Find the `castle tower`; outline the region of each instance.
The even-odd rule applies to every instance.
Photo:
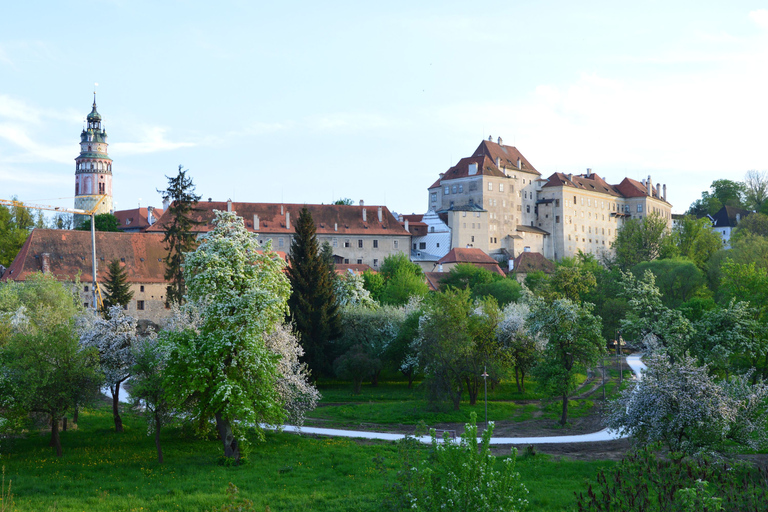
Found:
[[[108,196],[100,203],[97,213],[109,213],[113,211],[112,185],[112,162],[107,153],[107,135],[101,123],[102,118],[97,109],[94,91],[94,100],[91,113],[87,116],[87,126],[81,132],[80,153],[76,160],[75,208],[90,211],[103,195]],[[74,224],[78,226],[89,217],[81,215],[75,215]]]

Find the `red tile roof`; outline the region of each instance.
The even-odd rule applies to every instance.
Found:
[[[339,264],[338,262],[335,266],[335,270],[336,274],[340,275],[345,273],[351,270],[353,272],[358,275],[363,273],[368,270],[373,272],[377,272],[373,268],[366,264]]]
[[[90,280],[92,271],[91,258],[91,235],[89,231],[34,229],[29,236],[14,261],[2,276],[1,280],[24,280],[31,273],[42,271],[44,257],[46,253],[50,272],[63,280],[73,280],[78,274],[84,282]],[[162,241],[163,234],[96,232],[96,250],[98,273],[97,279],[101,282],[105,280],[109,263],[114,259],[122,260],[127,270],[127,278],[128,282],[153,283],[165,282],[164,276],[167,251]]]
[[[481,249],[473,248],[453,248],[445,256],[438,260],[437,264],[468,263],[501,275],[505,275],[499,266],[497,261],[485,253]]]
[[[138,208],[134,209],[114,211],[114,215],[118,218],[119,224],[119,229],[123,230],[128,229],[135,229],[144,230],[150,226],[148,218],[148,208]],[[164,210],[154,207],[153,212],[154,222],[163,215]]]
[[[433,185],[429,187],[430,189],[439,187],[442,181],[470,177],[469,168],[470,164],[476,164],[478,168],[474,175],[481,175],[505,178],[506,176],[495,164],[490,158],[483,155],[463,158],[454,166],[444,173]]]
[[[564,186],[589,191],[595,191],[617,197],[629,198],[634,197],[642,197],[647,195],[647,189],[642,183],[626,177],[619,185],[610,185],[601,177],[595,173],[588,175],[574,175],[557,172],[547,178],[547,183],[543,185],[543,188]],[[663,200],[657,193],[655,187],[651,187],[652,195],[655,199]]]
[[[513,272],[522,273],[528,273],[541,270],[546,273],[550,273],[554,271],[555,265],[553,262],[544,257],[541,253],[535,252],[523,252],[516,257],[513,261]]]
[[[438,291],[439,287],[440,281],[449,275],[449,272],[425,272],[426,280],[430,291]]]
[[[473,156],[485,156],[491,159],[495,163],[498,159],[501,167],[518,169],[518,159],[520,159],[521,167],[519,170],[540,175],[540,174],[527,160],[519,151],[516,147],[500,144],[492,141],[484,140],[475,151]]]
[[[332,205],[263,203],[249,203],[231,202],[231,209],[243,218],[247,229],[253,231],[254,215],[258,215],[259,227],[258,232],[266,234],[291,234],[295,232],[295,226],[302,208],[306,206],[313,218],[317,233],[324,235],[393,235],[410,236],[385,206]],[[197,206],[199,210],[191,216],[195,219],[204,223],[192,228],[197,232],[206,232],[212,229],[213,210],[228,211],[228,202],[199,202]],[[170,220],[167,213],[146,231],[149,232],[163,232],[165,223]],[[378,218],[378,208],[382,208],[382,222]],[[286,213],[289,214],[290,227],[286,223]],[[366,222],[363,221],[363,210],[366,210]]]

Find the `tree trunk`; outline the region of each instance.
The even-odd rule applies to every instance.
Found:
[[[515,366],[515,379],[517,387],[518,393],[522,393],[523,391],[521,387],[521,385],[519,377],[519,370],[518,366]]]
[[[116,432],[123,432],[123,427],[122,420],[119,413],[119,399],[120,385],[122,381],[118,381],[115,387],[110,388],[113,396],[112,403],[112,409]]]
[[[414,372],[413,371],[409,371],[407,374],[408,382],[408,389],[412,389],[413,380],[414,376]]]
[[[161,423],[160,416],[156,410],[154,414],[155,424],[155,441],[159,463],[163,465],[164,461],[160,439],[160,435]]]
[[[454,390],[451,394],[451,399],[452,397],[454,407],[454,411],[460,411],[460,406],[462,390],[462,386],[460,382],[454,387],[452,386]]]
[[[51,438],[50,445],[55,448],[57,458],[58,457],[62,457],[63,454],[59,434],[59,419],[56,413],[51,415]]]
[[[466,380],[465,378],[469,396],[470,405],[476,405],[478,393],[479,393],[479,386],[476,379],[467,377]]]
[[[362,379],[363,378],[355,378],[353,381],[353,394],[358,395],[361,393]]]
[[[79,411],[79,406],[76,405],[74,409],[73,418],[72,422],[76,425],[78,423]]]
[[[66,432],[67,430],[67,418],[65,415],[62,419],[62,432]]]
[[[521,375],[520,384],[522,392],[523,393],[525,393],[525,370],[521,370]]]
[[[234,459],[236,464],[239,464],[240,452],[238,442],[234,436],[230,422],[219,413],[216,413],[215,418],[219,435],[223,443],[225,457],[232,458]]]
[[[568,403],[568,395],[563,393],[562,398],[563,402],[562,403],[562,414],[560,422],[560,424],[564,426],[565,425],[567,421]]]
[[[372,387],[378,387],[380,374],[381,374],[381,370],[379,370],[375,372],[374,371],[371,382]]]

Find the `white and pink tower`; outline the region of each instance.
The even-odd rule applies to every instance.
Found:
[[[88,115],[86,121],[87,127],[81,132],[80,153],[76,160],[75,208],[90,211],[102,197],[106,196],[97,209],[97,213],[109,213],[113,211],[112,183],[112,162],[107,153],[107,135],[101,124],[102,117],[98,112],[94,92],[94,99],[92,110]],[[76,226],[89,217],[76,215],[74,220]]]

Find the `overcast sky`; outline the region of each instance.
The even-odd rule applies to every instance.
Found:
[[[683,212],[716,178],[742,179],[748,169],[768,170],[768,11],[761,2],[615,2],[492,2],[339,2],[161,1],[125,0],[85,2],[31,1],[4,2],[0,19],[0,199],[15,195],[25,201],[72,206],[79,137],[96,82],[98,108],[107,129],[117,209],[161,204],[158,192],[181,163],[188,170],[204,199],[259,202],[328,203],[341,196],[387,206],[400,213],[425,212],[428,185],[490,135],[517,147],[545,177],[556,171],[580,173],[589,167],[613,184],[627,176],[666,184],[674,212]]]

